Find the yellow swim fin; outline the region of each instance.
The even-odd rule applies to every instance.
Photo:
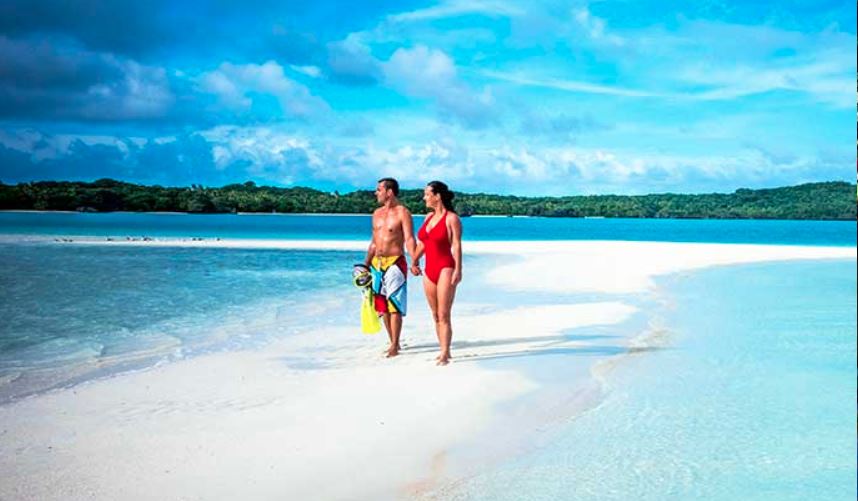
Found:
[[[379,332],[381,328],[381,324],[374,307],[374,300],[372,292],[368,289],[364,292],[361,307],[361,329],[364,334],[374,334]]]

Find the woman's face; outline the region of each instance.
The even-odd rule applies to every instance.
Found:
[[[437,207],[440,201],[440,195],[435,194],[433,190],[429,185],[424,188],[424,194],[423,199],[426,206],[433,209]]]

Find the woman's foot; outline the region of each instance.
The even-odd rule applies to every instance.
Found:
[[[395,346],[393,346],[388,349],[385,355],[386,358],[391,358],[397,356],[399,353],[399,347]]]

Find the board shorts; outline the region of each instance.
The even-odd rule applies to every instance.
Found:
[[[404,256],[376,256],[371,259],[372,288],[375,309],[379,314],[392,313],[397,313],[405,316],[407,308],[407,264]]]

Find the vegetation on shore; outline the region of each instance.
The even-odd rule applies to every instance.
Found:
[[[456,209],[463,215],[518,215],[556,217],[694,218],[728,218],[856,220],[856,185],[845,182],[823,182],[771,189],[741,189],[729,194],[656,194],[637,196],[604,195],[551,197],[524,197],[501,195],[459,193],[455,201]],[[47,181],[9,185],[0,183],[0,210],[61,210],[101,212],[115,211],[217,213],[243,212],[314,213],[369,213],[377,206],[372,191],[362,190],[349,193],[330,193],[304,187],[284,188],[258,186],[252,182],[213,188],[194,185],[190,187],[143,186],[102,178],[92,183]],[[402,190],[400,198],[413,212],[424,213],[421,190]]]

